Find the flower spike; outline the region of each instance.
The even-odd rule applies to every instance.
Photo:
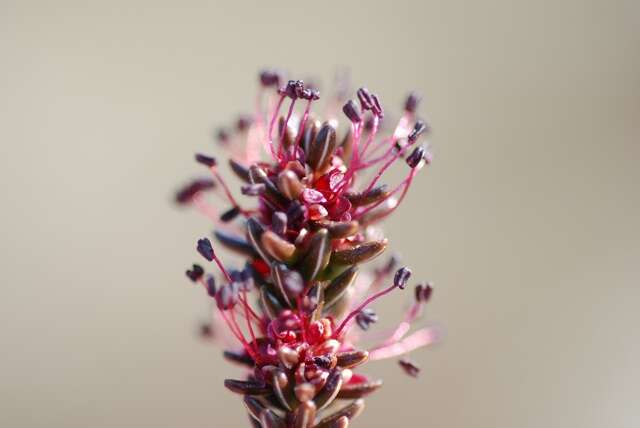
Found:
[[[209,169],[212,178],[198,178],[184,185],[175,195],[176,204],[195,207],[213,222],[215,242],[242,259],[240,267],[226,267],[209,237],[197,240],[196,252],[218,269],[215,274],[196,263],[185,272],[189,280],[203,287],[213,306],[213,317],[200,328],[200,334],[210,342],[224,337],[236,345],[224,351],[224,358],[246,370],[244,378],[224,380],[225,388],[241,395],[252,426],[262,428],[348,428],[364,408],[364,397],[380,389],[382,381],[367,378],[361,371],[367,361],[399,357],[400,368],[415,378],[421,370],[404,355],[434,342],[438,336],[432,328],[411,329],[424,313],[434,289],[430,282],[416,284],[408,309],[396,327],[385,333],[376,324],[380,316],[371,306],[397,289],[406,289],[413,273],[408,267],[399,267],[395,255],[371,270],[365,265],[383,253],[389,244],[376,225],[400,207],[421,168],[432,161],[427,146],[417,145],[417,140],[429,130],[425,122],[416,118],[420,97],[413,92],[405,99],[403,116],[387,136],[383,105],[378,95],[361,86],[349,101],[344,87],[330,98],[326,121],[317,110],[320,93],[303,80],[286,80],[278,70],[266,69],[259,73],[254,115],[238,115],[234,123],[218,131],[219,150],[229,152],[228,163],[218,162],[220,158],[198,153],[194,160]],[[395,183],[383,184],[386,170],[406,162],[405,177]],[[229,169],[241,183],[236,191],[225,178],[224,169]]]

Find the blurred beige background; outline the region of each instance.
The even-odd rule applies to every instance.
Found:
[[[221,361],[219,349],[199,342],[193,332],[207,310],[205,297],[188,285],[182,273],[195,258],[194,240],[210,229],[196,214],[177,211],[169,202],[174,186],[198,170],[191,160],[193,151],[212,149],[210,130],[252,107],[256,70],[266,65],[285,67],[296,76],[330,77],[336,66],[350,65],[354,80],[379,92],[389,112],[399,105],[407,90],[415,87],[426,96],[422,109],[433,125],[436,162],[419,179],[406,204],[387,226],[388,236],[418,277],[433,279],[438,286],[426,320],[447,328],[443,344],[412,356],[424,369],[418,381],[403,377],[393,361],[367,367],[387,380],[386,388],[368,401],[369,409],[355,427],[638,427],[640,386],[638,316],[640,257],[640,169],[640,8],[637,1],[613,1],[361,2],[182,2],[134,1],[84,2],[0,1],[0,219],[0,427],[246,427],[241,401],[221,388],[222,378],[236,373]],[[399,295],[383,304],[392,313],[403,303]]]

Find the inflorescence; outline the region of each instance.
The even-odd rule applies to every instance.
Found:
[[[415,116],[420,99],[415,93],[407,97],[402,116],[390,135],[382,135],[384,111],[378,96],[364,88],[357,89],[356,100],[343,101],[341,93],[329,99],[324,123],[312,110],[320,98],[319,92],[298,79],[284,83],[280,72],[268,70],[259,75],[260,86],[253,116],[240,116],[233,131],[221,129],[216,136],[220,144],[230,154],[229,167],[242,183],[240,193],[256,203],[242,206],[221,174],[217,158],[198,153],[194,159],[210,171],[210,177],[192,180],[176,193],[176,203],[193,206],[215,223],[214,236],[219,245],[241,255],[246,261],[241,269],[230,269],[220,258],[215,247],[207,236],[197,240],[196,251],[214,266],[214,275],[197,263],[185,272],[189,279],[203,287],[213,303],[212,321],[202,326],[201,335],[230,341],[225,358],[248,369],[246,380],[225,380],[226,388],[243,396],[253,427],[306,428],[346,427],[364,408],[363,398],[383,384],[354,371],[365,361],[399,357],[435,341],[435,331],[426,327],[409,334],[412,325],[420,316],[434,289],[431,283],[417,284],[412,302],[401,322],[393,330],[377,332],[372,327],[380,318],[370,305],[385,295],[408,286],[412,272],[393,257],[371,272],[360,272],[360,266],[381,254],[388,244],[376,225],[395,211],[403,201],[418,171],[432,160],[427,146],[417,143],[429,131],[426,123]],[[387,170],[401,160],[406,163],[406,176],[392,187],[379,183]],[[398,363],[410,376],[418,376],[419,368],[403,358]],[[209,192],[222,200],[223,204],[208,199]],[[346,130],[339,132],[339,115]],[[363,340],[374,342],[363,350]]]

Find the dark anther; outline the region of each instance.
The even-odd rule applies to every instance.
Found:
[[[193,264],[191,269],[190,269],[185,272],[187,276],[191,281],[195,282],[199,280],[204,274],[204,270],[201,266],[197,264]]]
[[[240,270],[236,269],[232,269],[229,271],[229,275],[232,281],[235,282],[241,282],[242,280],[242,273]]]
[[[219,310],[227,310],[231,309],[236,305],[238,298],[239,286],[235,283],[233,283],[220,287],[215,297]]]
[[[376,323],[379,319],[377,314],[375,313],[373,309],[365,308],[356,315],[356,321],[358,325],[361,329],[365,331],[369,329],[370,325]]]
[[[357,105],[353,100],[349,100],[343,107],[343,111],[350,121],[355,124],[361,122],[362,118],[361,114]]]
[[[302,98],[304,89],[304,82],[301,80],[289,80],[284,88],[281,88],[280,92],[286,94],[290,98],[294,100],[298,98]]]
[[[430,298],[433,292],[433,284],[430,282],[423,284],[417,284],[415,291],[415,297],[417,302],[426,303]]]
[[[186,185],[177,192],[175,198],[176,202],[180,204],[185,204],[190,203],[194,196],[199,192],[214,188],[215,184],[212,180],[208,179],[196,179]]]
[[[404,107],[405,111],[409,113],[415,113],[416,110],[418,105],[422,98],[419,94],[415,92],[411,92],[407,97]]]
[[[397,287],[401,289],[405,289],[407,283],[412,273],[410,269],[406,267],[401,267],[401,268],[397,270],[395,275],[394,277],[393,284]]]
[[[381,267],[379,271],[380,274],[385,275],[390,275],[392,271],[396,268],[400,261],[400,257],[396,254],[392,254],[389,258],[386,264]]]
[[[279,72],[275,70],[266,69],[266,70],[261,71],[259,76],[261,84],[266,87],[273,86],[279,86],[281,79]]]
[[[221,214],[220,219],[222,222],[226,223],[231,221],[237,217],[240,213],[240,209],[237,207],[233,207]]]
[[[404,140],[400,139],[395,142],[394,147],[395,152],[400,152],[402,149],[404,145],[403,141]]]
[[[425,147],[423,146],[419,146],[414,149],[410,155],[406,158],[406,162],[408,166],[412,168],[416,168],[425,157],[426,151]]]
[[[224,358],[231,362],[244,365],[253,368],[255,363],[251,356],[244,351],[239,352],[235,351],[225,350],[223,353]]]
[[[230,158],[229,160],[229,164],[233,172],[243,181],[247,183],[249,183],[250,182],[249,177],[249,169],[245,166],[238,162]]]
[[[306,100],[312,100],[314,101],[319,99],[320,98],[320,94],[318,90],[314,89],[307,88],[302,91],[301,98],[305,99]]]
[[[408,138],[409,142],[412,143],[416,141],[421,134],[428,130],[428,126],[427,125],[424,121],[420,120],[419,120],[415,123],[414,127],[410,133],[407,138]]]
[[[203,238],[198,240],[197,245],[197,250],[203,257],[209,261],[212,261],[214,258],[214,251],[210,241],[208,238]]]
[[[372,116],[367,116],[367,117],[364,122],[364,128],[367,132],[371,132],[373,130],[374,126],[374,117]]]
[[[405,359],[401,359],[400,361],[399,359],[399,364],[401,367],[405,372],[407,374],[412,377],[416,377],[418,376],[420,372],[420,368],[410,361]]]
[[[216,137],[219,143],[225,144],[229,142],[230,138],[229,132],[225,129],[222,128],[217,131]]]
[[[357,94],[359,100],[361,104],[362,110],[370,110],[374,107],[373,106],[374,103],[370,93],[367,88],[361,87],[363,88],[358,89]]]
[[[376,94],[371,94],[371,98],[373,102],[372,108],[372,112],[379,118],[385,117],[384,116],[384,111],[378,98]]]
[[[215,238],[222,244],[226,247],[232,250],[239,252],[244,255],[252,256],[256,254],[252,246],[248,243],[246,239],[241,236],[228,232],[220,230],[216,230],[214,233]]]
[[[241,132],[246,131],[250,126],[253,122],[252,116],[244,114],[237,119],[236,126],[237,130]]]
[[[213,275],[208,275],[206,279],[207,291],[209,296],[211,297],[215,297],[217,290],[215,278]]]
[[[215,158],[206,155],[200,154],[196,154],[195,156],[195,160],[199,163],[200,163],[208,167],[212,167],[216,166],[217,162]]]
[[[202,338],[209,338],[213,336],[213,328],[211,324],[206,322],[201,324],[199,329],[199,333]]]

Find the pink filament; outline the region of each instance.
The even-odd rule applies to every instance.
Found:
[[[367,306],[374,301],[383,296],[389,293],[395,289],[396,285],[395,284],[369,297],[354,310],[349,314],[334,333],[334,337],[338,337],[342,331],[351,320],[361,311]]]
[[[288,112],[281,131],[279,136],[280,141],[280,145],[278,149],[278,158],[282,160],[284,160],[282,156],[282,153],[284,148],[283,146],[284,136],[287,130],[288,124],[293,113],[293,111],[295,104],[296,99],[292,99]]]
[[[218,172],[216,166],[211,167],[211,172],[222,186],[226,197],[233,207],[238,208],[243,216],[248,218],[251,212],[247,210],[242,209],[232,194],[226,182]]]
[[[295,142],[292,148],[292,154],[296,155],[295,154],[295,149],[299,144],[302,138],[305,126],[308,119],[309,114],[311,105],[313,100],[309,99],[303,115],[302,121],[301,121],[299,126],[298,131]]]
[[[279,99],[277,103],[271,118],[269,127],[268,136],[267,142],[269,146],[270,152],[274,161],[278,160],[278,159],[273,142],[273,138],[272,138],[274,126],[280,110],[282,104],[286,96],[285,94],[282,94]]]
[[[193,197],[192,200],[198,210],[205,216],[209,218],[216,223],[219,222],[219,217],[217,211],[214,207],[210,205],[204,200],[201,192],[197,192]]]
[[[391,191],[387,197],[367,207],[361,211],[357,213],[354,217],[359,218],[366,213],[372,210],[380,205],[402,189],[403,191],[401,197],[392,209],[395,209],[400,203],[404,197],[415,175],[415,169],[412,169],[407,177],[392,191]]]
[[[379,123],[379,118],[378,116],[374,116],[373,128],[367,139],[367,140],[362,150],[362,158],[364,159],[368,148],[374,139],[378,131]]]

